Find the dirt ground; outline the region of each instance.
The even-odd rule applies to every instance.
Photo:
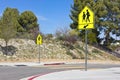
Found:
[[[40,62],[48,62],[61,63],[83,63],[86,61],[83,59],[40,59]],[[106,60],[88,60],[88,63],[97,63],[110,64],[120,64],[120,61]],[[25,59],[19,60],[15,60],[13,59],[9,60],[5,59],[7,60],[0,60],[0,62],[39,62],[39,59],[35,59],[23,60]]]
[[[43,62],[59,62],[72,63],[84,63],[86,61],[83,59],[74,59],[68,60],[54,59],[44,59],[40,61]],[[110,64],[120,64],[120,61],[116,61],[108,60],[88,60],[88,63],[97,63]]]

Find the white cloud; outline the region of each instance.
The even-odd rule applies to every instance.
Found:
[[[41,21],[47,21],[48,19],[46,17],[39,15],[37,15],[38,20]]]

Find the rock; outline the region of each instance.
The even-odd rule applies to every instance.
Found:
[[[114,51],[120,54],[120,47],[119,47]]]

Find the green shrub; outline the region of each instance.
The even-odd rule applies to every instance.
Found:
[[[96,49],[94,49],[93,48],[92,53],[102,53],[102,52]]]

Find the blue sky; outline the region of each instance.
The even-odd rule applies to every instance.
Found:
[[[33,12],[37,17],[38,19],[38,24],[39,22],[41,32],[45,34],[49,33],[53,33],[51,34],[55,33],[56,30],[63,27],[69,27],[69,24],[73,21],[71,21],[69,16],[70,14],[71,5],[73,4],[73,0],[0,0],[0,14],[1,16],[6,7],[15,8],[17,8],[21,14],[24,11],[29,10]]]

